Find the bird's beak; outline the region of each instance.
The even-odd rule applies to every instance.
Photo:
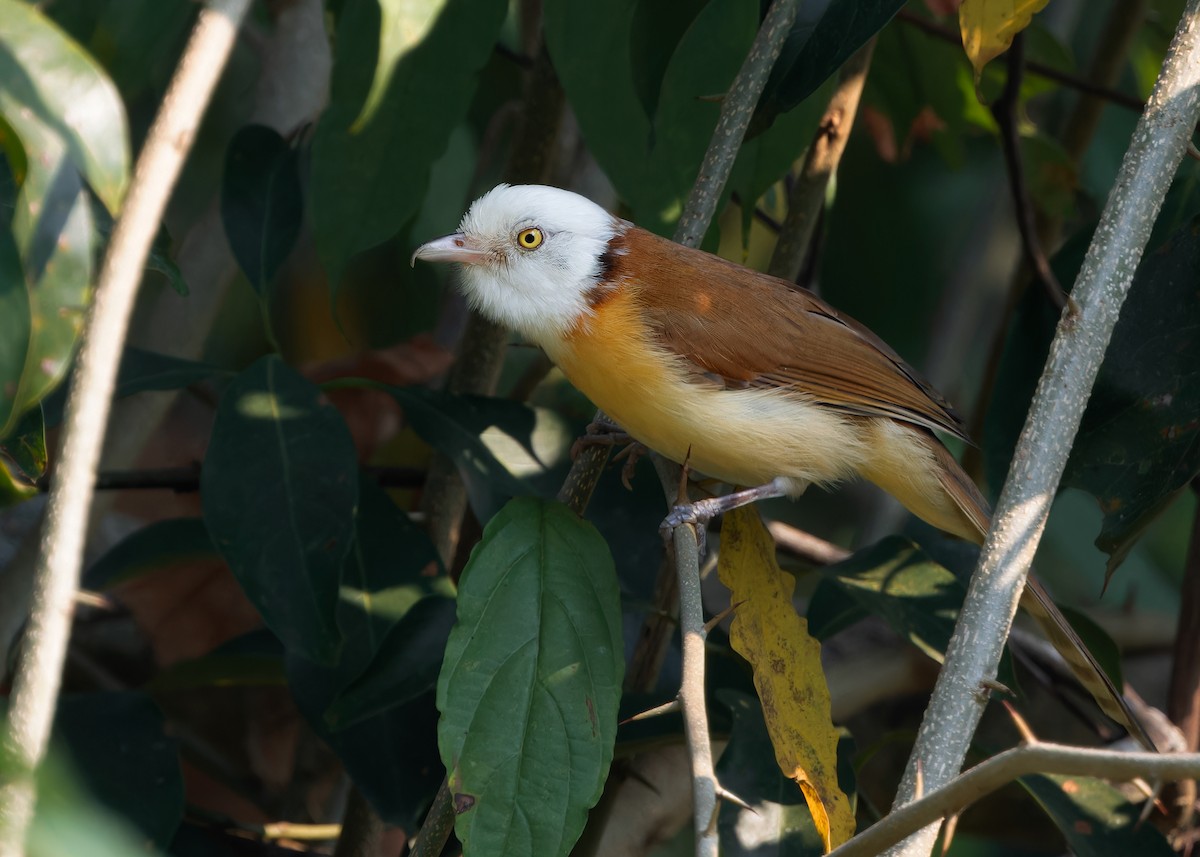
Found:
[[[457,262],[465,264],[474,264],[482,262],[488,254],[469,236],[459,232],[426,243],[417,248],[409,263],[413,266],[418,258],[434,262]]]

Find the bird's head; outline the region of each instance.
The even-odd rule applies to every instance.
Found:
[[[421,245],[412,260],[459,262],[462,267],[461,287],[474,307],[490,319],[513,328],[538,344],[562,336],[590,312],[588,294],[598,285],[604,273],[604,257],[611,239],[623,231],[626,224],[583,196],[564,190],[538,185],[509,186],[501,184],[474,202],[464,216],[457,232]]]

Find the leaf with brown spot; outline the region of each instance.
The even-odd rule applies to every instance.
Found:
[[[778,568],[773,541],[754,508],[746,507],[727,514],[723,522],[719,571],[721,581],[730,589],[732,601],[739,604],[730,632],[731,646],[751,663],[767,727],[781,770],[799,785],[827,850],[847,841],[855,832],[855,822],[848,799],[837,784],[837,735],[830,718],[830,696],[820,662],[820,644],[808,633],[806,620],[797,614],[792,602],[795,580]]]

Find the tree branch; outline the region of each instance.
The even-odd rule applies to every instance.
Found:
[[[873,825],[830,853],[827,857],[874,857],[913,833],[947,816],[956,814],[973,802],[1021,777],[1037,773],[1095,777],[1120,781],[1142,778],[1168,781],[1193,778],[1200,774],[1200,754],[1159,754],[1144,752],[1134,753],[1040,743],[1003,752],[969,770],[938,789],[892,812]]]
[[[820,121],[815,137],[808,149],[803,166],[790,191],[786,218],[782,226],[768,269],[771,275],[795,282],[801,271],[819,215],[825,205],[828,183],[836,171],[852,130],[875,44],[874,37],[845,62],[839,73],[839,82]]]
[[[975,573],[897,798],[897,807],[915,800],[920,779],[927,789],[938,789],[950,781],[960,768],[986,702],[980,688],[994,676],[1027,574],[1093,383],[1164,196],[1185,151],[1200,108],[1200,0],[1189,0],[1153,93],[1133,137],[1073,291],[1079,312],[1065,311],[1056,335]],[[891,852],[908,856],[929,854],[938,831],[934,824]]]
[[[116,223],[101,271],[67,402],[61,458],[53,479],[42,553],[37,565],[33,603],[20,664],[14,682],[2,752],[12,766],[12,777],[0,787],[0,855],[21,856],[36,799],[34,776],[47,747],[70,629],[74,595],[78,585],[95,472],[111,404],[118,363],[143,266],[168,199],[249,4],[249,0],[213,0],[200,16],[140,155],[122,212]]]

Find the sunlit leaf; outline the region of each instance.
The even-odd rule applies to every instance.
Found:
[[[441,156],[452,132],[463,119],[477,84],[477,74],[490,55],[507,6],[490,0],[464,0],[448,3],[420,41],[394,58],[382,93],[375,92],[379,84],[377,57],[382,43],[394,47],[406,41],[405,35],[380,29],[397,21],[401,5],[391,6],[384,20],[378,0],[349,0],[339,17],[330,104],[320,118],[313,141],[312,214],[318,252],[336,290],[349,257],[394,236],[419,208],[432,164]],[[370,96],[371,121],[357,126]]]
[[[560,504],[523,498],[512,501],[489,523],[460,580],[458,620],[450,638],[438,687],[439,745],[459,810],[455,829],[467,855],[511,854],[566,855],[577,840],[590,808],[600,796],[612,756],[624,662],[617,583],[608,548],[594,528]]]
[[[1009,49],[1015,36],[1027,27],[1035,14],[1044,8],[1050,0],[965,0],[959,8],[959,21],[963,46],[974,68],[977,81],[986,63]]]
[[[846,795],[839,786],[837,774],[838,733],[831,723],[829,692],[820,660],[820,644],[808,634],[807,621],[796,613],[792,600],[795,579],[781,570],[775,558],[775,544],[754,507],[743,507],[725,515],[721,531],[721,548],[718,569],[721,581],[730,589],[732,604],[737,604],[730,632],[731,646],[751,663],[764,717],[780,770],[799,785],[827,851],[853,837],[856,822]]]
[[[14,0],[0,0],[0,114],[16,127],[27,119],[38,123],[63,142],[63,151],[70,164],[81,174],[112,213],[119,210],[129,177],[130,149],[124,106],[115,87],[97,63],[32,5]],[[27,149],[33,141],[26,140]]]

